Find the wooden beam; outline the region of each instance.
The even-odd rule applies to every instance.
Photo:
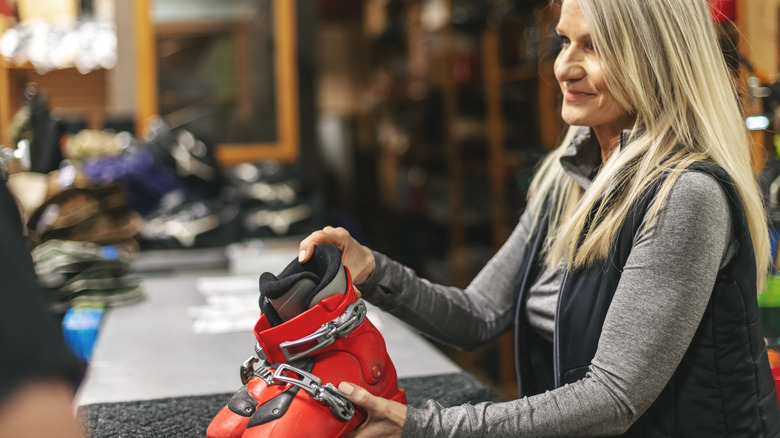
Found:
[[[299,147],[299,131],[300,127],[299,118],[298,72],[297,57],[297,25],[296,0],[275,0],[273,3],[275,38],[276,90],[276,102],[278,127],[277,131],[280,155],[291,161],[297,158]]]
[[[133,17],[136,76],[137,85],[136,90],[136,137],[143,138],[149,126],[151,118],[158,114],[157,63],[155,34],[152,16],[153,0],[133,0]]]
[[[16,146],[11,144],[12,140],[9,131],[12,118],[12,114],[11,93],[15,91],[11,89],[8,65],[3,57],[0,55],[0,126],[2,130],[2,135],[0,140],[3,147],[14,149]]]

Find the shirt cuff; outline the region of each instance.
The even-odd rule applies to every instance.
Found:
[[[376,294],[376,293],[379,288],[379,284],[385,272],[387,263],[387,257],[382,254],[372,250],[372,254],[374,258],[374,268],[364,283],[355,285],[367,300],[371,301],[371,296]]]

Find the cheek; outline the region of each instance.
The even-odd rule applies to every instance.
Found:
[[[601,96],[601,107],[605,114],[612,117],[621,116],[626,113],[625,109],[620,104],[614,96],[607,90],[603,90]]]
[[[587,57],[586,62],[585,68],[592,84],[601,91],[606,91],[606,80],[604,75],[604,71],[602,70],[600,61],[597,58],[596,60],[595,55]]]
[[[599,98],[599,106],[604,113],[612,116],[619,113],[621,114],[625,112],[614,96],[608,88],[604,77],[600,70],[591,76],[594,87],[598,90]]]

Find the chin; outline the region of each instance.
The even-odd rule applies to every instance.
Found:
[[[572,114],[571,112],[563,111],[562,116],[563,121],[570,126],[588,126],[587,121],[586,123],[587,118],[576,114]]]

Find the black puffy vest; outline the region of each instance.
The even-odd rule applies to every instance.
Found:
[[[700,163],[690,169],[714,175],[726,193],[731,205],[732,231],[738,243],[737,252],[730,263],[720,271],[706,310],[689,348],[671,379],[656,400],[623,436],[632,437],[780,437],[780,412],[759,320],[756,292],[754,251],[743,208],[735,187],[725,171],[717,166]],[[516,320],[517,359],[520,394],[525,397],[583,379],[595,354],[604,321],[636,234],[655,196],[657,184],[638,200],[621,228],[608,259],[600,266],[567,272],[561,289],[556,317],[558,343],[552,348],[529,327],[523,316],[527,292],[539,272],[541,246],[547,231],[544,226],[529,246],[521,272]]]

